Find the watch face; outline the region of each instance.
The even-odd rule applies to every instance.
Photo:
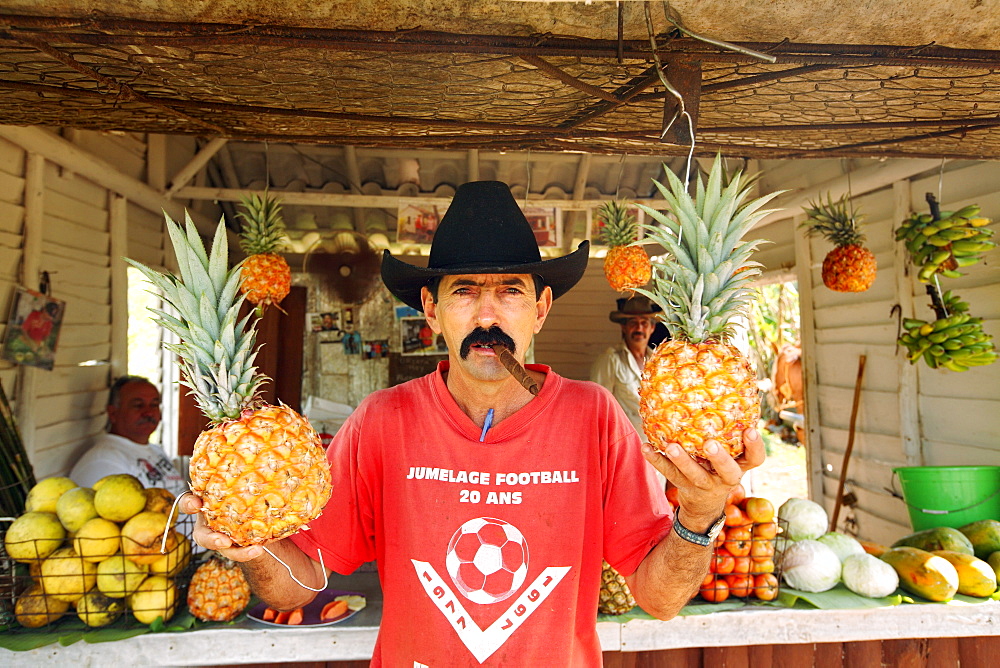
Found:
[[[715,539],[720,533],[723,528],[725,521],[725,517],[724,515],[718,519],[710,528],[707,535],[712,539]]]

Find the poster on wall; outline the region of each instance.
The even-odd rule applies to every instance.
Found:
[[[419,200],[405,200],[400,200],[397,215],[397,241],[421,244],[430,244],[432,240],[436,229],[447,208],[439,205],[428,204]]]
[[[405,317],[400,319],[401,346],[403,355],[439,355],[448,354],[447,346],[442,335],[435,335],[424,317]]]
[[[65,309],[65,302],[28,289],[18,287],[15,292],[11,315],[8,323],[0,356],[5,360],[19,364],[40,367],[50,371],[53,367],[55,353]]]
[[[554,246],[561,246],[560,210],[555,207],[527,206],[523,210],[525,216],[531,226],[537,242],[540,247]]]

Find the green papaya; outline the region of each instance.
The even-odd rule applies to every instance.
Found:
[[[959,581],[957,593],[969,596],[985,598],[991,596],[997,589],[997,578],[992,566],[985,561],[970,555],[946,550],[931,552],[948,560],[956,569]]]
[[[951,527],[936,527],[907,535],[897,541],[890,547],[914,547],[925,551],[946,550],[973,555],[975,554],[973,546],[969,539],[959,530]]]
[[[902,546],[889,549],[880,558],[891,565],[896,570],[902,589],[932,601],[940,602],[952,599],[958,590],[959,580],[957,569],[945,558],[914,547]]]
[[[1000,521],[992,519],[984,519],[959,527],[959,531],[968,538],[973,547],[975,556],[980,559],[985,559],[994,552],[1000,551]]]

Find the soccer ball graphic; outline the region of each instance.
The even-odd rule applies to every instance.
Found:
[[[474,603],[491,604],[505,600],[518,590],[526,578],[528,566],[528,547],[523,535],[516,527],[502,520],[493,518],[475,518],[464,523],[451,538],[446,555],[446,568],[453,581],[463,595]]]

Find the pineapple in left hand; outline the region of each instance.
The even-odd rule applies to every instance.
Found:
[[[717,442],[734,458],[743,452],[742,431],[758,425],[760,406],[756,375],[748,361],[731,342],[736,318],[745,317],[754,296],[749,284],[760,275],[760,264],[750,259],[760,241],[745,241],[741,238],[771,211],[761,209],[777,192],[746,202],[752,186],[739,172],[726,179],[720,157],[716,158],[706,185],[699,175],[696,198],[691,196],[679,178],[667,169],[668,186],[654,181],[675,218],[647,207],[641,207],[660,225],[646,225],[648,236],[669,252],[656,262],[650,290],[637,289],[657,303],[671,338],[658,346],[646,363],[640,386],[640,410],[645,434],[653,447],[664,453],[669,443],[676,443],[695,458],[706,460],[704,445],[709,439]]]
[[[825,286],[834,291],[847,292],[863,292],[869,289],[875,280],[877,266],[875,257],[864,245],[865,237],[861,232],[860,217],[848,209],[847,194],[835,202],[828,196],[825,204],[821,197],[818,204],[811,203],[806,210],[808,218],[802,225],[810,236],[820,234],[837,246],[825,256],[822,267],[822,279]]]
[[[203,500],[202,512],[209,527],[230,537],[237,546],[261,544],[288,536],[319,516],[331,493],[331,473],[318,435],[306,419],[284,404],[266,405],[256,397],[260,385],[267,380],[254,366],[256,332],[250,314],[238,321],[243,297],[238,294],[241,278],[241,265],[228,269],[228,245],[224,223],[219,222],[209,256],[192,221],[187,216],[186,231],[167,216],[166,223],[180,270],[180,277],[160,273],[129,259],[162,292],[164,300],[176,309],[178,317],[156,310],[156,322],[178,335],[180,343],[163,345],[176,354],[184,375],[183,381],[212,426],[198,436],[190,463],[191,488]]]
[[[629,213],[625,202],[609,201],[600,207],[599,216],[603,224],[602,238],[608,249],[603,267],[605,275],[612,288],[619,292],[631,291],[646,284],[651,278],[651,265],[648,255],[642,247],[634,244],[637,238],[638,226],[635,216]]]
[[[285,258],[278,253],[283,249],[284,223],[280,213],[281,208],[279,200],[268,196],[266,192],[263,196],[254,194],[241,200],[247,212],[240,212],[236,215],[243,219],[240,235],[240,247],[248,255],[243,263],[242,282],[239,290],[246,295],[247,300],[262,310],[271,305],[277,305],[289,294],[291,282],[290,268]]]

